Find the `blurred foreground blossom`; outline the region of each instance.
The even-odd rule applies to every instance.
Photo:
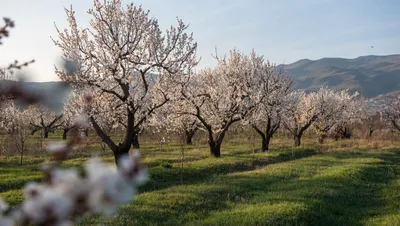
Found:
[[[71,225],[81,217],[93,213],[101,214],[106,217],[111,217],[115,215],[119,206],[130,202],[136,193],[138,186],[142,185],[146,182],[148,177],[146,169],[139,162],[140,154],[135,154],[121,157],[121,167],[117,168],[104,163],[98,158],[90,159],[86,165],[85,170],[85,176],[80,176],[76,169],[63,169],[59,167],[50,168],[46,167],[43,170],[49,179],[42,183],[30,182],[26,184],[23,190],[25,200],[19,208],[9,209],[8,204],[4,200],[0,199],[0,207],[1,213],[8,213],[0,216],[0,225]],[[63,147],[59,143],[52,146],[56,150]]]
[[[75,120],[75,124],[79,126],[79,127],[83,129],[91,127],[90,126],[89,122],[86,117],[82,115],[78,115]]]

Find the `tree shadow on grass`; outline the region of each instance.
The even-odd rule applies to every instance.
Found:
[[[265,166],[265,165],[289,161],[310,156],[315,154],[314,150],[305,149],[297,152],[294,155],[282,153],[275,156],[268,156],[263,159],[257,159],[250,164],[248,157],[233,163],[224,160],[223,158],[217,160],[212,158],[201,159],[193,162],[202,161],[225,161],[221,163],[209,165],[205,164],[198,167],[186,167],[181,174],[180,168],[171,168],[171,169],[159,167],[150,168],[150,173],[151,181],[139,190],[143,192],[153,191],[181,184],[181,175],[182,175],[185,185],[192,184],[197,184],[208,181],[212,181],[217,176],[226,174],[251,170],[257,167]],[[4,192],[15,189],[21,189],[29,181],[42,181],[42,176],[40,172],[38,175],[39,167],[39,163],[43,163],[43,159],[32,159],[26,166],[14,166],[12,162],[6,163],[3,169],[0,169],[3,176],[7,173],[11,174],[15,174],[15,177],[6,180],[0,181],[0,192]]]
[[[296,174],[283,178],[275,178],[271,184],[269,176],[263,175],[253,176],[239,175],[230,181],[235,181],[236,186],[230,182],[235,189],[235,193],[244,200],[250,200],[238,204],[235,208],[222,210],[215,213],[208,218],[192,223],[196,225],[308,225],[363,225],[367,219],[379,212],[375,211],[385,205],[380,196],[381,192],[393,178],[386,163],[380,163],[362,164],[355,167],[333,163],[322,172],[309,178],[298,178]],[[284,204],[285,208],[294,211],[289,214],[282,207],[274,210],[273,206]],[[254,208],[251,212],[242,211]]]
[[[312,176],[303,179],[301,173],[288,174],[284,172],[274,175],[240,173],[231,175],[222,175],[211,182],[187,187],[182,186],[174,190],[169,189],[153,198],[157,200],[165,197],[166,202],[161,201],[157,204],[154,200],[150,200],[150,204],[146,202],[144,196],[141,202],[135,203],[130,207],[136,207],[136,212],[129,207],[122,212],[138,218],[136,223],[147,224],[162,224],[169,225],[178,224],[201,225],[363,225],[365,220],[376,214],[376,210],[384,205],[380,196],[380,192],[393,178],[385,162],[360,164],[356,161],[352,163],[330,162],[314,160],[316,165],[324,165],[324,169]],[[179,200],[169,206],[165,203],[174,202],[170,200]],[[151,208],[139,208],[143,205]],[[160,213],[159,217],[150,217]]]
[[[334,154],[325,154],[329,159],[318,157],[298,159],[292,163],[289,159],[288,164],[272,165],[266,168],[258,169],[248,172],[243,168],[236,169],[235,173],[229,175],[230,169],[224,169],[225,175],[217,174],[211,179],[202,178],[193,180],[191,185],[173,186],[166,184],[169,188],[141,194],[136,201],[124,207],[118,217],[109,221],[110,225],[277,225],[361,225],[372,216],[379,214],[376,210],[381,208],[384,204],[380,196],[382,189],[394,179],[388,167],[388,161],[397,161],[393,156],[388,155],[374,161],[366,161],[358,158],[376,158],[376,154],[371,156],[366,154],[336,158]],[[207,169],[202,169],[203,174],[212,173],[214,166]],[[86,219],[85,224],[92,224],[99,219]],[[287,160],[285,154],[280,161],[275,159],[275,163]]]
[[[141,188],[141,192],[147,192],[166,188],[171,186],[180,185],[182,176],[185,185],[191,185],[213,180],[216,177],[222,175],[253,170],[258,167],[263,167],[272,164],[280,163],[308,157],[316,154],[316,151],[311,149],[303,149],[295,152],[294,154],[290,153],[281,153],[275,156],[266,156],[266,158],[251,160],[251,157],[245,158],[231,162],[220,159],[204,159],[204,161],[211,161],[209,165],[207,164],[197,166],[185,167],[182,173],[181,168],[168,168],[156,167],[150,169],[150,180],[146,185]],[[225,161],[217,164],[212,164],[212,161]]]
[[[133,202],[121,209],[120,215],[117,218],[107,222],[111,225],[183,225],[189,222],[203,219],[208,217],[213,213],[220,210],[230,209],[232,204],[241,201],[232,189],[231,185],[224,180],[218,180],[217,177],[215,182],[205,183],[194,185],[182,186],[178,186],[164,190],[143,194]],[[268,177],[262,182],[263,186],[280,180],[282,178],[272,177]],[[92,219],[86,219],[85,224],[91,224],[100,223],[99,219],[90,218]],[[261,181],[254,177],[253,185]]]
[[[309,225],[363,225],[365,219],[369,217],[373,209],[378,208],[384,204],[380,199],[380,192],[391,178],[387,173],[387,169],[380,166],[373,166],[364,168],[357,172],[358,176],[350,176],[342,178],[330,177],[299,181],[293,181],[280,187],[280,191],[285,193],[290,197],[291,192],[305,199],[303,201],[312,206],[307,213],[301,217],[300,222]]]

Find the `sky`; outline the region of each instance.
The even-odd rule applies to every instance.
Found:
[[[235,47],[243,52],[248,53],[254,48],[256,52],[275,64],[288,64],[304,58],[314,60],[326,57],[336,57],[353,58],[365,55],[383,55],[400,53],[400,1],[396,0],[243,0],[145,0],[133,1],[123,1],[140,5],[150,11],[150,15],[158,19],[160,25],[163,31],[172,25],[176,25],[176,17],[181,18],[186,23],[190,24],[189,31],[193,33],[194,37],[198,44],[197,56],[201,58],[199,68],[215,66],[216,62],[212,56],[217,48],[220,55]],[[55,81],[59,80],[54,71],[54,66],[61,63],[61,51],[54,44],[50,37],[57,38],[54,22],[61,29],[67,28],[66,16],[63,8],[72,5],[76,13],[78,26],[84,28],[89,26],[88,22],[90,18],[86,13],[93,3],[91,0],[1,0],[0,17],[8,17],[14,20],[16,27],[11,30],[10,37],[4,40],[0,50],[0,66],[6,66],[17,58],[20,62],[36,59],[35,63],[22,71],[27,74],[30,81]]]

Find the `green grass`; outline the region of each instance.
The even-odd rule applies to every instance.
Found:
[[[400,146],[384,147],[374,144],[356,144],[352,141],[330,142],[324,145],[323,151],[310,140],[304,140],[305,147],[293,149],[287,140],[275,140],[272,146],[272,151],[267,153],[252,153],[258,146],[258,140],[253,143],[242,138],[232,137],[224,144],[222,152],[223,157],[219,159],[211,158],[205,145],[195,145],[191,147],[185,147],[185,159],[183,172],[181,168],[180,145],[164,145],[161,151],[159,145],[143,142],[141,151],[150,170],[150,182],[140,189],[140,194],[129,204],[122,207],[118,216],[111,219],[89,218],[83,219],[80,225],[98,225],[101,221],[108,225],[400,225]],[[37,164],[51,160],[45,155],[26,157],[24,166],[18,166],[18,157],[0,158],[0,195],[13,205],[20,203],[22,199],[20,188],[29,180],[39,180],[41,176]],[[81,167],[92,153],[77,154],[63,164],[67,166]],[[107,155],[102,158],[113,164],[113,158]]]

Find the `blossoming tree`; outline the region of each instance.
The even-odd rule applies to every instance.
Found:
[[[67,139],[67,133],[71,130],[73,129],[74,123],[74,118],[78,115],[82,113],[82,111],[80,111],[81,106],[85,106],[80,103],[80,99],[84,99],[76,96],[74,90],[72,90],[67,98],[65,103],[64,104],[63,113],[62,111],[63,118],[63,122],[62,126],[63,128],[63,132],[62,139],[65,140]]]
[[[259,81],[258,92],[261,96],[256,99],[257,103],[255,109],[245,122],[250,124],[255,131],[260,135],[262,139],[261,148],[262,152],[268,151],[270,141],[274,133],[280,128],[284,106],[288,105],[290,104],[286,102],[290,100],[287,96],[291,92],[292,79],[284,74],[282,70],[277,70],[274,65],[273,65],[268,62],[265,62],[263,73],[259,73],[257,81]]]
[[[316,107],[317,97],[316,92],[307,94],[301,91],[295,91],[290,93],[287,97],[288,99],[287,104],[284,109],[284,120],[283,120],[285,128],[293,135],[294,143],[295,146],[301,146],[301,138],[304,133],[312,124],[316,120],[318,116],[318,111]]]
[[[175,106],[178,106],[182,100],[178,98],[175,101],[171,101],[166,104],[158,111],[149,118],[148,122],[148,126],[151,127],[151,130],[156,133],[178,133],[182,139],[183,137],[186,145],[190,145],[194,144],[192,140],[195,134],[201,125],[199,123],[198,119],[192,115],[184,114],[180,114],[180,110]]]
[[[31,131],[31,127],[29,123],[29,119],[31,118],[31,113],[27,110],[22,110],[16,106],[13,100],[7,100],[2,104],[1,108],[0,113],[3,117],[0,117],[0,123],[1,127],[7,131],[6,141],[14,147],[8,147],[13,151],[18,152],[20,157],[20,165],[24,164],[23,163],[23,158],[27,150],[27,139],[32,135]]]
[[[43,138],[48,138],[48,134],[58,128],[62,125],[62,114],[57,114],[46,107],[36,104],[34,105],[30,105],[26,111],[29,116],[29,124],[33,127],[32,129],[32,133],[34,133],[40,130],[44,131],[43,132]]]
[[[258,56],[254,51],[248,56],[235,49],[230,51],[229,57],[224,56],[223,58],[216,56],[218,64],[215,68],[210,68],[202,70],[198,75],[192,77],[190,82],[186,84],[182,90],[182,100],[177,106],[178,114],[195,116],[201,124],[201,128],[208,133],[208,140],[211,156],[220,157],[220,148],[225,135],[231,125],[241,120],[249,115],[256,105],[256,99],[261,96],[256,92],[260,90],[254,87],[260,84],[257,80],[259,73],[265,73],[264,69],[264,60],[262,56]]]
[[[337,120],[333,128],[331,129],[330,134],[335,136],[335,139],[342,138],[350,138],[352,135],[352,128],[358,125],[363,125],[368,127],[369,133],[374,130],[375,126],[371,124],[371,117],[372,115],[376,116],[376,112],[374,112],[371,108],[367,106],[363,99],[358,97],[358,93],[355,93],[349,97],[351,98],[346,101],[347,103],[342,112],[340,116]],[[379,121],[379,116],[378,119]]]
[[[117,210],[118,206],[129,202],[137,191],[137,187],[146,182],[147,178],[147,172],[144,166],[140,164],[140,157],[137,152],[131,155],[122,155],[119,159],[119,168],[111,167],[97,159],[91,159],[85,168],[85,176],[81,176],[77,169],[72,168],[68,169],[62,168],[60,163],[67,159],[74,145],[79,144],[82,139],[77,132],[77,128],[87,127],[87,120],[82,115],[73,121],[73,135],[67,143],[51,143],[47,145],[47,151],[53,155],[55,162],[43,164],[42,169],[45,178],[42,183],[28,182],[23,189],[24,201],[18,206],[11,207],[0,197],[0,226],[27,225],[75,225],[82,217],[92,214],[107,216],[113,216]],[[26,103],[35,104],[47,102],[41,100],[40,96],[31,96],[23,86],[16,85],[0,90],[0,125],[13,134],[17,133],[28,124],[25,112],[17,108],[11,99],[17,99]],[[14,23],[10,19],[5,19],[6,25],[0,28],[0,44],[3,37],[8,35],[7,27],[13,27]],[[91,103],[92,99],[92,94],[83,96],[87,103]],[[0,78],[0,87],[4,84]]]
[[[314,130],[317,132],[318,138],[319,143],[322,144],[328,135],[334,133],[336,128],[340,126],[345,126],[344,123],[349,123],[354,122],[353,118],[355,111],[355,97],[359,94],[357,93],[351,95],[348,90],[336,91],[325,87],[320,89],[317,93],[317,98],[315,104],[316,108],[319,113],[317,118],[313,125]]]
[[[372,138],[372,136],[375,131],[390,127],[389,125],[388,127],[388,122],[385,120],[383,120],[383,116],[382,112],[380,108],[376,106],[368,106],[368,104],[364,102],[362,102],[360,107],[362,109],[360,113],[363,113],[361,114],[356,114],[357,118],[361,118],[363,123],[367,130],[367,134],[368,138]]]
[[[399,96],[396,100],[389,102],[387,102],[384,109],[384,113],[386,120],[388,120],[394,128],[400,131],[400,98]]]
[[[69,28],[64,30],[58,30],[58,39],[53,42],[63,51],[63,57],[74,62],[76,69],[73,73],[69,73],[64,70],[55,69],[61,80],[68,82],[75,88],[89,87],[101,96],[108,94],[108,101],[103,104],[118,103],[120,109],[124,111],[126,129],[123,141],[117,144],[101,127],[93,115],[89,118],[97,134],[109,147],[113,152],[116,159],[123,154],[128,153],[134,141],[141,126],[151,114],[170,100],[176,92],[174,89],[188,70],[197,64],[195,56],[197,45],[194,41],[191,34],[186,33],[188,26],[184,24],[182,20],[178,20],[178,25],[169,29],[163,34],[155,18],[150,17],[149,12],[132,4],[123,6],[121,0],[113,0],[104,2],[95,0],[93,8],[88,10],[88,14],[92,17],[89,28],[79,29],[72,8],[65,10],[68,18]],[[116,117],[120,110],[115,113],[109,112],[110,117]]]

